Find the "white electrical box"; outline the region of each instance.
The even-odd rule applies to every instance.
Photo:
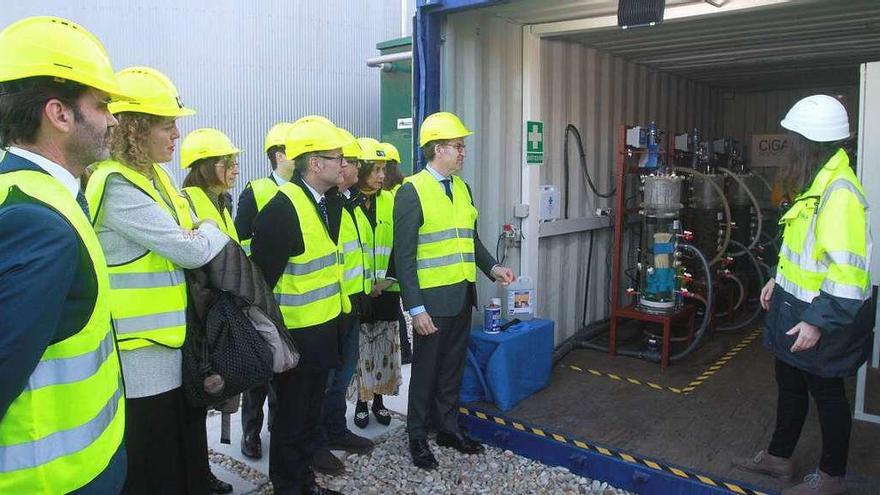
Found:
[[[690,151],[691,137],[687,132],[682,134],[678,134],[674,136],[674,146],[675,150],[687,152]]]
[[[561,219],[561,194],[555,185],[542,185],[540,188],[540,199],[539,222],[547,222]]]
[[[646,129],[639,126],[631,127],[626,129],[626,145],[635,148],[644,148],[647,146]]]

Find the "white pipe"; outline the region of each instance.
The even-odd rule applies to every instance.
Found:
[[[407,52],[402,52],[384,55],[378,57],[374,57],[366,60],[366,65],[369,67],[380,67],[384,69],[385,65],[393,62],[407,60],[412,60],[413,51],[405,51]]]

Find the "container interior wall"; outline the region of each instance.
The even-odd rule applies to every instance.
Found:
[[[563,134],[566,124],[573,123],[581,129],[590,172],[600,191],[609,189],[612,179],[617,125],[655,121],[664,129],[679,131],[696,126],[713,133],[720,132],[721,92],[682,79],[654,71],[602,52],[565,41],[541,41],[541,116],[545,123],[545,160],[542,170],[542,183],[563,186]],[[469,12],[450,16],[445,26],[445,39],[442,50],[442,109],[457,112],[476,134],[467,139],[467,157],[462,175],[471,185],[480,215],[478,229],[484,244],[492,253],[502,224],[513,221],[513,207],[521,201],[522,100],[522,26],[507,20]],[[586,263],[589,234],[585,232],[541,239],[539,246],[538,316],[556,321],[556,345],[573,335],[580,328],[584,306]],[[595,232],[587,321],[597,320],[608,316],[611,242],[610,230]],[[584,190],[576,153],[572,151],[570,188],[571,218],[592,215],[596,208],[610,205]],[[480,276],[477,293],[482,305],[490,297],[503,295],[501,289]],[[519,250],[510,249],[505,264],[519,268]]]
[[[503,224],[513,222],[513,207],[520,202],[521,181],[520,164],[522,97],[522,27],[503,19],[466,13],[449,16],[445,28],[446,40],[442,49],[441,109],[456,112],[474,133],[464,141],[467,147],[464,167],[460,174],[472,188],[473,198],[479,212],[478,233],[485,247],[495,256],[497,238]],[[478,302],[482,306],[492,297],[503,297],[503,290],[481,275],[478,278]],[[510,248],[503,264],[519,270],[519,249]],[[475,322],[483,317],[475,313]]]
[[[583,138],[587,168],[599,192],[608,192],[612,187],[615,170],[617,129],[621,125],[646,124],[654,120],[666,133],[682,132],[695,126],[710,134],[720,132],[722,107],[720,91],[630,62],[602,51],[567,41],[544,40],[541,47],[542,70],[541,105],[544,122],[545,159],[541,175],[543,184],[552,184],[564,190],[564,134],[566,125],[570,123],[578,127]],[[540,243],[540,271],[542,275],[538,288],[542,303],[542,313],[556,321],[556,339],[557,345],[581,328],[586,293],[586,323],[609,317],[612,246],[611,228],[593,232],[593,251],[589,288],[585,287],[590,232],[586,232],[543,238]],[[569,184],[566,192],[569,196],[569,219],[595,215],[596,208],[609,208],[614,200],[598,198],[585,184],[574,139],[569,137]],[[637,192],[629,189],[627,197]]]

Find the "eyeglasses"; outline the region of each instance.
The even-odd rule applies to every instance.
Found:
[[[357,168],[361,168],[361,163],[359,160],[355,159],[344,158],[343,162],[342,163],[343,166],[353,166]]]
[[[462,143],[457,143],[453,144],[451,143],[447,143],[443,145],[446,146],[454,148],[459,153],[465,150],[466,149],[466,145]]]
[[[334,156],[316,155],[320,158],[325,160],[332,161],[336,162],[337,165],[342,166],[345,160],[343,155]]]

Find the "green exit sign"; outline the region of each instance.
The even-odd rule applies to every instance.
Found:
[[[525,141],[526,163],[539,165],[543,164],[544,146],[544,125],[542,121],[530,121],[525,122]]]

